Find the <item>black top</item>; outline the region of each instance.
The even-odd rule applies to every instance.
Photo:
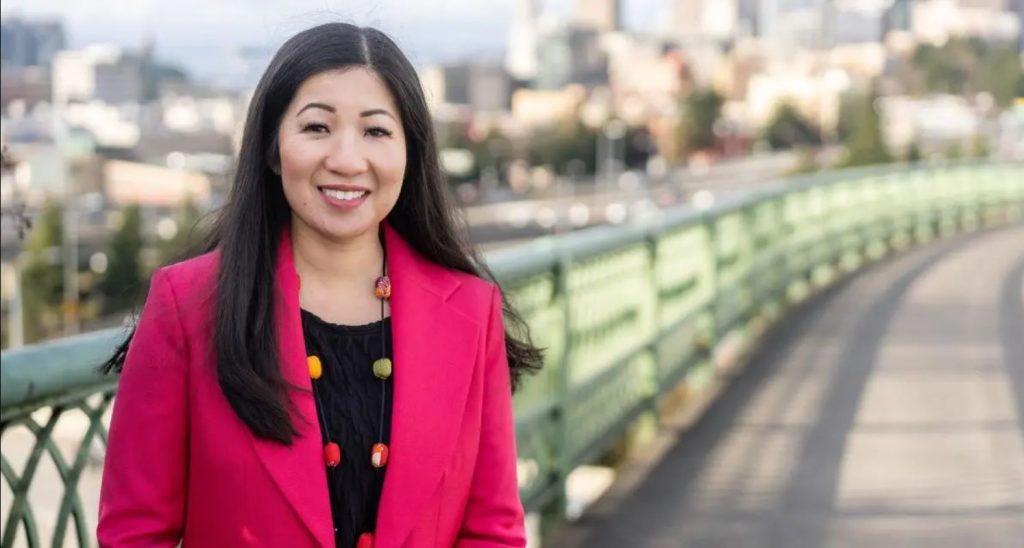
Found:
[[[316,355],[321,359],[322,375],[314,384],[318,402],[317,407],[324,443],[334,441],[341,446],[342,460],[336,468],[326,468],[336,545],[341,548],[354,547],[360,534],[374,530],[386,466],[379,470],[371,466],[371,450],[374,443],[383,442],[390,444],[393,386],[391,379],[384,381],[373,375],[372,362],[381,357],[392,358],[390,317],[383,320],[385,345],[382,357],[381,321],[359,326],[349,326],[329,323],[303,309],[301,315],[307,355]],[[379,433],[382,399],[384,413],[383,440]]]

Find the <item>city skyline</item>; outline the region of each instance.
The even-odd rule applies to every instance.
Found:
[[[99,1],[73,2],[62,0],[16,0],[3,3],[2,17],[57,18],[64,23],[69,48],[77,49],[93,44],[107,43],[131,49],[153,41],[157,58],[180,65],[201,81],[214,81],[229,62],[229,52],[234,49],[263,49],[271,53],[289,36],[302,29],[323,22],[344,21],[377,27],[392,36],[418,66],[473,57],[500,60],[505,56],[509,31],[515,9],[515,0],[476,2],[469,0],[443,0],[429,5],[392,0],[378,0],[372,3],[351,1],[297,0],[286,7],[270,2],[180,0],[172,4],[153,0],[126,3],[123,10],[101,10]],[[668,8],[668,0],[634,0],[623,3],[623,18],[627,29],[650,30],[658,25],[661,12]],[[549,0],[544,2],[541,17],[550,20],[567,20],[575,0]]]

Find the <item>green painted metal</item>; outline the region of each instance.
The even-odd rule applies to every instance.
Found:
[[[747,344],[754,339],[755,328],[781,317],[787,307],[840,276],[896,250],[958,232],[1024,219],[1024,164],[960,162],[941,165],[881,166],[804,176],[733,198],[704,211],[678,209],[626,225],[600,227],[555,238],[544,238],[513,249],[490,254],[487,260],[512,300],[526,318],[536,343],[547,348],[545,370],[527,381],[515,398],[521,492],[525,505],[553,522],[564,516],[566,476],[576,467],[601,457],[642,414],[658,408],[661,398],[684,382],[696,386],[714,376],[715,355],[729,338]],[[10,547],[20,530],[29,546],[41,546],[36,517],[27,494],[40,462],[49,457],[65,484],[50,545],[62,545],[72,519],[77,544],[90,546],[96,516],[84,516],[77,487],[93,441],[106,442],[103,418],[117,386],[96,373],[96,367],[123,335],[123,330],[108,330],[2,353],[1,436],[20,425],[30,429],[36,441],[25,464],[17,472],[4,452],[0,468],[13,495],[0,542],[2,548]],[[82,410],[90,422],[77,452],[67,461],[56,448],[51,435],[68,410]],[[50,410],[42,426],[38,416]]]

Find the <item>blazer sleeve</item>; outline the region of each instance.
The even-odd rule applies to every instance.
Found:
[[[492,293],[488,327],[486,333],[484,383],[480,443],[467,505],[456,545],[461,548],[508,547],[521,547],[526,545],[523,507],[519,497],[517,476],[515,432],[509,370],[505,345],[505,332],[503,323],[501,294],[495,286]]]
[[[160,270],[153,277],[149,293],[126,357],[113,407],[100,498],[97,535],[101,547],[138,547],[177,546],[182,536],[186,504],[188,427],[187,366],[188,352],[174,291],[165,270]]]

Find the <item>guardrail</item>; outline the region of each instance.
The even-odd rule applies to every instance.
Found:
[[[712,361],[725,345],[741,348],[811,290],[886,254],[945,235],[1024,218],[1024,164],[962,163],[939,165],[883,166],[808,175],[698,211],[689,208],[660,213],[632,224],[594,228],[489,254],[488,262],[531,327],[535,342],[548,349],[545,370],[527,381],[516,399],[521,495],[528,510],[541,511],[547,522],[564,517],[565,481],[571,471],[604,455],[642,414],[659,410],[664,398],[683,384],[699,386],[715,375]],[[52,546],[62,546],[70,528],[80,547],[93,545],[95,517],[83,502],[79,485],[84,472],[106,441],[106,415],[117,385],[94,371],[124,333],[115,328],[2,353],[0,404],[4,489],[10,491],[0,547],[13,546],[19,533],[29,546],[40,546],[39,529],[49,531]],[[41,528],[31,488],[44,461],[55,469],[63,492],[41,494],[54,509]],[[30,432],[31,447],[14,468],[6,443],[12,431]],[[55,434],[67,416],[76,416],[69,457],[55,440]]]

